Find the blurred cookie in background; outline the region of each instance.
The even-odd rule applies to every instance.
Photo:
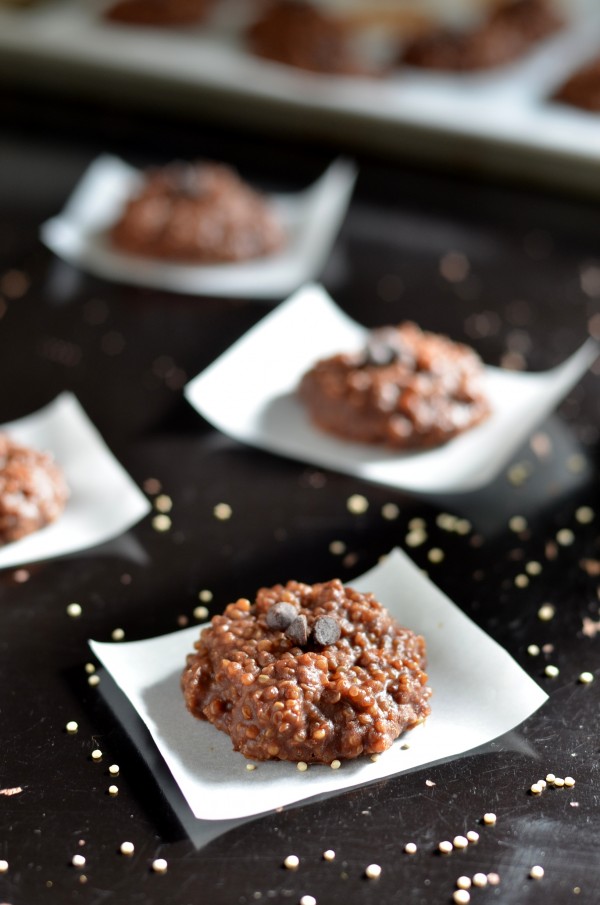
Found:
[[[119,0],[105,11],[104,16],[108,21],[134,25],[161,26],[173,26],[197,23],[205,18],[212,6],[211,0]]]
[[[491,68],[505,64],[521,57],[535,44],[563,27],[564,20],[551,0],[506,0],[494,8],[478,23],[466,29],[440,28],[417,38],[406,46],[401,57],[402,63],[423,68],[452,71],[466,71]]]
[[[335,17],[302,0],[275,0],[265,8],[257,21],[248,28],[246,35],[249,48],[256,55],[273,61],[313,72],[346,75],[363,75],[368,73],[368,66],[357,57],[351,46],[351,34],[343,22]]]
[[[600,112],[600,57],[597,57],[572,74],[564,84],[558,90],[553,99],[562,103],[593,112]]]

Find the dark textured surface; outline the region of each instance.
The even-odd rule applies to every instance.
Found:
[[[473,891],[472,903],[597,903],[600,899],[598,734],[599,638],[592,637],[598,614],[600,499],[597,487],[599,379],[590,373],[512,464],[526,465],[474,495],[425,501],[241,447],[213,430],[182,401],[181,387],[270,309],[261,303],[181,297],[112,285],[85,276],[58,262],[37,242],[38,225],[59,210],[89,161],[103,150],[119,153],[133,162],[151,163],[199,155],[222,157],[264,187],[294,188],[315,178],[336,149],[261,141],[259,136],[216,131],[207,126],[68,105],[42,106],[32,97],[12,95],[0,100],[0,349],[0,424],[37,409],[65,388],[73,391],[137,483],[156,477],[173,500],[171,531],[158,534],[148,518],[122,542],[69,558],[30,566],[24,583],[10,570],[0,573],[0,786],[23,791],[0,799],[0,855],[10,866],[0,878],[0,900],[13,905],[80,903],[167,903],[171,905],[293,903],[308,892],[321,904],[450,903],[458,875],[496,871],[501,886]],[[551,695],[549,702],[521,728],[475,754],[245,824],[197,851],[163,796],[170,780],[163,769],[156,780],[96,688],[87,686],[88,637],[107,641],[119,626],[129,641],[173,630],[193,618],[201,588],[213,591],[212,611],[277,581],[351,579],[404,539],[412,518],[424,518],[429,538],[409,553],[454,600],[510,652]],[[538,370],[559,362],[598,326],[597,209],[592,205],[364,160],[353,204],[323,279],[344,309],[370,327],[406,318],[472,343],[488,363],[513,361]],[[439,259],[451,250],[466,254],[471,266],[467,277],[453,284],[440,274]],[[437,843],[473,827],[482,834],[478,844],[444,858],[436,853]],[[549,772],[576,777],[576,788],[527,795],[530,784]],[[471,519],[465,534],[445,531],[435,524],[441,511]],[[5,274],[16,268],[32,280],[26,295],[12,299]],[[368,497],[368,512],[351,516],[345,502],[355,492]],[[532,560],[543,566],[524,588],[514,582]],[[511,515],[526,515],[529,529],[518,535],[507,526]],[[216,521],[212,508],[221,501],[233,507],[230,521]],[[555,619],[542,623],[536,613],[544,601],[556,605]],[[148,866],[157,855],[168,859],[168,874],[155,876]],[[574,513],[585,504],[599,513],[589,524],[581,524]],[[364,868],[374,861],[384,869],[378,882],[364,880]],[[581,670],[598,670],[597,682],[585,687],[576,681]],[[284,871],[281,861],[292,852],[302,859],[297,872]],[[401,508],[397,520],[383,519],[380,508],[391,501]],[[572,545],[556,544],[557,531],[567,528],[575,533]],[[84,608],[80,619],[68,618],[65,607],[74,600]],[[444,561],[434,566],[426,556],[433,546],[444,550]],[[555,646],[536,658],[526,652],[531,643]],[[543,881],[527,879],[533,863],[546,867]],[[485,811],[498,814],[494,828],[478,826]],[[88,859],[82,872],[69,865],[77,851]],[[132,859],[118,853],[125,839],[136,844]],[[561,668],[557,679],[543,677],[546,662]],[[328,551],[333,539],[347,544],[341,557]],[[402,854],[406,841],[418,843],[416,856]],[[96,745],[105,753],[99,765],[89,757]],[[68,720],[79,722],[78,735],[65,734]],[[118,780],[106,773],[110,763],[120,764]],[[120,787],[117,799],[105,792],[113,780]],[[321,860],[326,848],[336,850],[335,862]]]

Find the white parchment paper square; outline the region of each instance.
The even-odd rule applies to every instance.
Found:
[[[104,543],[130,528],[150,511],[150,503],[114,457],[74,396],[66,391],[44,408],[30,415],[0,426],[0,431],[5,432],[15,441],[42,451],[50,452],[65,475],[71,493],[64,511],[56,522],[15,542],[0,547],[0,569],[75,552]]]
[[[424,725],[404,735],[374,764],[368,757],[345,762],[337,772],[326,766],[314,765],[300,774],[292,763],[270,761],[259,764],[255,772],[248,773],[244,756],[233,751],[229,737],[205,722],[194,719],[186,710],[179,684],[187,653],[191,652],[202,627],[195,627],[153,639],[123,644],[90,642],[93,651],[140,715],[195,816],[204,820],[225,820],[253,815],[323,793],[337,791],[388,776],[478,747],[514,728],[543,704],[547,697],[506,652],[463,613],[402,552],[395,550],[378,566],[350,583],[360,590],[373,592],[399,622],[426,636],[430,684],[433,688],[432,713]]]
[[[104,154],[90,165],[62,212],[42,225],[41,238],[48,248],[68,263],[108,280],[182,293],[202,295],[280,299],[306,281],[315,278],[323,267],[345,214],[358,172],[352,163],[340,159],[334,162],[316,182],[303,191],[293,194],[275,194],[268,197],[281,219],[289,241],[280,252],[253,261],[212,265],[170,263],[120,252],[111,245],[107,232],[118,218],[127,200],[141,185],[142,174],[118,158]]]
[[[492,367],[485,368],[485,387],[494,412],[487,421],[441,447],[423,452],[400,453],[375,446],[339,440],[313,427],[295,392],[301,377],[317,359],[342,351],[360,349],[368,331],[345,315],[318,284],[305,286],[254,327],[185,388],[185,395],[196,410],[218,429],[241,442],[378,483],[419,492],[459,492],[476,489],[492,480],[533,430],[571,389],[599,354],[598,344],[591,339],[559,367],[542,373],[511,372]]]

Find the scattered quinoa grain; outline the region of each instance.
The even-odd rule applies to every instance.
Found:
[[[549,603],[545,603],[539,608],[538,613],[538,618],[542,621],[550,621],[554,617],[555,613],[555,606]]]
[[[365,870],[365,876],[369,879],[377,879],[381,876],[382,870],[381,866],[377,864],[369,864]]]
[[[455,890],[453,894],[453,901],[458,905],[467,905],[470,901],[471,897],[469,892],[466,889],[460,888]]]
[[[525,565],[525,570],[529,575],[534,576],[539,575],[542,571],[542,567],[540,563],[536,561],[530,561]]]
[[[583,524],[588,524],[592,522],[594,518],[594,510],[587,506],[582,506],[577,509],[575,513],[575,517],[578,523]]]
[[[465,836],[461,835],[456,835],[453,840],[453,844],[454,848],[459,849],[464,849],[469,845],[468,840]]]
[[[256,769],[256,765],[253,763],[247,763],[246,766],[246,770],[249,772],[255,771]]]
[[[380,755],[376,753],[370,756],[370,760],[373,762],[375,762],[379,761],[380,757]]]
[[[118,795],[119,791],[118,787],[115,785],[110,785],[108,788],[108,793],[111,797],[115,797]]]
[[[479,834],[477,831],[471,830],[467,832],[467,839],[472,843],[477,843],[479,840]]]
[[[565,782],[563,778],[559,777],[556,777],[554,781],[554,787],[557,788],[562,788],[565,786]]]
[[[329,545],[329,552],[333,555],[343,555],[346,551],[346,545],[343,541],[337,540],[333,540]]]
[[[102,753],[100,749],[94,749],[91,753],[91,757],[93,761],[98,762],[102,760]]]
[[[529,463],[525,462],[518,462],[510,467],[507,473],[507,477],[509,481],[513,486],[518,487],[522,486],[529,477],[531,473],[531,467]]]
[[[297,855],[291,854],[285,858],[283,863],[285,868],[289,870],[296,870],[300,864],[300,860]]]
[[[540,650],[539,646],[535,644],[530,644],[527,649],[527,653],[531,656],[537,656],[540,654]]]
[[[311,895],[303,895],[299,901],[299,905],[317,905],[317,899]]]
[[[213,513],[216,519],[224,521],[230,519],[233,513],[232,507],[226,503],[219,503],[213,508]]]
[[[82,608],[80,604],[76,603],[70,603],[66,609],[67,615],[73,618],[77,618],[81,616],[82,612]]]
[[[347,501],[347,508],[350,513],[355,514],[363,514],[367,511],[369,504],[367,499],[362,494],[354,494],[349,497]]]
[[[475,873],[472,878],[472,882],[474,886],[479,888],[483,888],[487,886],[488,880],[487,875],[483,873]]]
[[[410,842],[405,845],[404,849],[405,853],[406,853],[410,855],[415,854],[417,851],[417,846],[414,842]]]
[[[201,605],[194,608],[193,613],[194,618],[199,621],[203,621],[207,619],[209,615],[209,611],[207,607],[203,605]]]
[[[199,592],[198,597],[202,603],[207,603],[211,602],[213,598],[213,592],[207,589],[203,589]]]
[[[172,522],[170,516],[164,514],[160,514],[153,517],[152,522],[152,527],[158,532],[165,532],[169,530],[172,526]]]
[[[405,542],[408,547],[414,548],[422,545],[427,539],[427,533],[423,530],[412,530],[405,536]]]
[[[302,761],[298,762],[296,766],[298,771],[303,772],[307,771],[308,767],[307,763]]]
[[[458,283],[462,282],[468,277],[470,269],[470,264],[469,260],[465,254],[459,251],[455,251],[451,250],[443,255],[440,259],[439,264],[439,269],[441,276],[449,282],[454,283]]]
[[[75,854],[71,860],[71,864],[76,868],[81,868],[85,866],[86,860],[84,856],[80,854]]]
[[[85,672],[88,674],[93,674],[96,670],[96,666],[92,663],[89,662],[85,664]]]
[[[120,767],[116,764],[112,764],[108,767],[108,771],[109,775],[114,776],[118,776],[120,771]]]
[[[463,889],[467,890],[471,888],[472,883],[471,879],[467,876],[461,876],[457,879],[456,884],[459,889]]]
[[[532,879],[542,879],[544,875],[544,868],[538,865],[534,865],[530,870],[529,875]]]
[[[453,845],[450,841],[444,840],[446,841],[441,841],[438,845],[438,850],[443,854],[447,854],[451,853],[453,849]]]
[[[92,687],[97,687],[100,683],[100,677],[96,674],[91,674],[88,678],[88,685]]]
[[[330,765],[331,769],[336,770],[340,768],[341,766],[341,761],[337,759],[334,759],[331,763]]]
[[[76,734],[78,731],[78,723],[75,721],[68,721],[65,727],[67,734]]]
[[[594,681],[594,676],[590,671],[586,671],[579,674],[578,681],[583,684],[588,684]]]
[[[521,588],[527,587],[529,584],[529,577],[525,574],[521,573],[516,576],[514,580],[515,586]]]
[[[335,858],[335,851],[330,849],[324,851],[322,856],[324,860],[329,861],[333,861]]]
[[[483,823],[486,825],[495,825],[497,821],[497,818],[495,813],[490,812],[483,815]]]
[[[546,774],[546,781],[549,785],[553,784],[556,778],[555,774],[551,773]]]
[[[455,530],[459,535],[463,536],[467,534],[471,531],[472,527],[471,523],[466,519],[459,519],[456,523]]]
[[[569,788],[572,788],[575,784],[575,779],[570,776],[566,776],[564,780],[564,785]]]
[[[428,551],[428,560],[435,564],[442,562],[444,558],[444,552],[439,548],[433,548]]]
[[[4,873],[8,870],[9,866],[9,862],[3,859],[0,859],[0,873]]]
[[[393,520],[399,517],[400,511],[399,507],[394,503],[388,503],[383,505],[381,512],[382,516],[387,520]]]
[[[112,631],[111,636],[112,640],[116,642],[121,641],[125,636],[125,631],[121,628],[116,628]]]
[[[496,886],[500,884],[500,878],[499,874],[495,872],[487,873],[487,880],[489,885]]]
[[[575,539],[575,536],[572,530],[566,528],[558,531],[556,535],[556,541],[562,546],[568,546],[572,545]]]
[[[124,841],[120,846],[120,853],[126,856],[130,856],[134,854],[135,848],[133,843],[129,841]]]
[[[539,795],[543,792],[543,787],[538,783],[533,783],[530,788],[530,792],[534,795]]]
[[[510,518],[509,523],[509,529],[515,533],[521,533],[526,530],[528,525],[527,521],[524,517],[516,515]]]
[[[547,677],[552,678],[556,678],[559,674],[559,668],[554,665],[550,664],[545,667],[544,672]]]
[[[158,858],[152,861],[152,870],[157,873],[164,873],[167,871],[168,865],[167,861],[163,858]]]
[[[161,513],[167,513],[171,511],[173,504],[172,499],[168,495],[164,494],[160,494],[154,501],[154,505],[157,511]]]

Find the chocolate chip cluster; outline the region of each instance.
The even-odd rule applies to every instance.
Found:
[[[296,609],[291,603],[280,602],[271,606],[266,615],[266,622],[268,627],[277,631],[281,631],[294,643],[300,647],[305,647],[312,636],[313,642],[322,647],[334,644],[340,637],[341,633],[339,624],[333,617],[321,616],[316,619],[311,630],[308,625],[307,617],[302,614],[298,614]]]

